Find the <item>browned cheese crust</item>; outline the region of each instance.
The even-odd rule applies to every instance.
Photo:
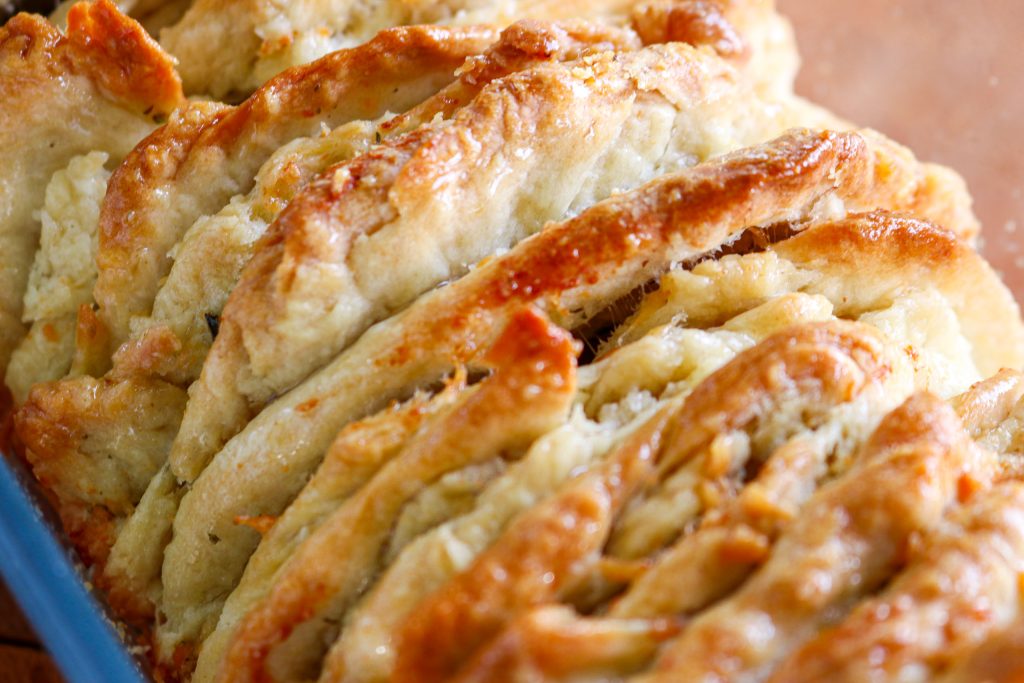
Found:
[[[970,656],[960,662],[946,675],[937,679],[942,683],[1021,683],[1024,679],[1024,619],[1019,616],[1012,624],[983,644]]]
[[[707,379],[690,395],[677,414],[663,409],[600,465],[568,484],[560,494],[525,513],[474,565],[421,605],[400,630],[395,681],[444,681],[453,676],[478,648],[497,635],[514,617],[533,607],[557,601],[588,573],[599,558],[615,519],[631,498],[668,475],[702,450],[720,433],[748,427],[776,408],[776,403],[796,392],[811,410],[825,410],[832,405],[853,399],[865,386],[881,381],[888,372],[880,341],[865,329],[838,324],[804,327],[773,337],[743,354]],[[498,663],[501,659],[487,654],[483,660]]]
[[[372,571],[400,508],[417,492],[444,473],[502,454],[511,455],[565,418],[575,387],[574,377],[576,346],[567,334],[529,309],[516,315],[483,359],[495,372],[450,409],[420,429],[397,457],[385,466],[317,531],[314,541],[305,543],[289,562],[267,599],[246,616],[222,665],[221,681],[266,680],[265,663],[273,645],[285,639],[297,626],[323,611],[329,603],[351,601]],[[339,553],[347,558],[342,564],[323,560]]]
[[[118,468],[129,480],[147,482],[165,459],[185,406],[186,390],[202,362],[193,346],[166,327],[159,325],[131,338],[114,353],[112,370],[107,350],[113,345],[106,328],[89,308],[80,315],[78,370],[91,374],[34,387],[19,421],[29,456],[58,499],[69,530],[90,560],[102,562],[112,541],[111,518],[123,518],[139,500],[143,492],[120,477],[102,496],[95,493],[95,467]],[[148,204],[154,219],[167,220],[167,211],[156,211],[166,200],[151,194],[162,181],[175,187],[188,184],[179,174],[194,173],[207,179],[212,158],[230,165],[229,151],[247,145],[272,134],[264,129],[278,125],[274,108],[281,86],[268,87],[235,110],[209,103],[195,104],[175,114],[169,123],[142,143],[115,176],[104,209],[126,251],[135,251],[143,237],[138,230]],[[460,108],[491,80],[548,60],[571,59],[588,50],[639,45],[630,31],[569,22],[566,26],[526,21],[504,30],[498,42],[463,65],[456,81],[409,112],[384,122],[381,129],[386,136]],[[404,29],[398,35],[382,34],[362,69],[383,69],[383,78],[413,78],[400,72],[403,59],[411,63],[442,48],[434,32]],[[296,71],[297,82],[316,83],[315,93],[340,89],[325,101],[344,100],[345,88],[325,77],[351,79],[339,65],[325,58],[324,63]],[[121,615],[144,615],[150,612],[112,576],[105,582]],[[481,42],[476,34],[460,35],[465,40],[452,50],[470,49]],[[284,78],[280,80],[307,99],[304,106],[327,106],[308,101],[309,93]],[[281,138],[301,131],[304,121],[273,133]],[[126,430],[145,441],[129,445],[120,435]],[[226,319],[220,334],[230,337],[233,327]],[[121,291],[118,296],[138,295],[138,291]],[[124,211],[137,222],[127,226]],[[369,109],[389,107],[375,103],[366,105]],[[353,115],[335,112],[327,118]]]
[[[146,644],[156,680],[216,683],[319,680],[323,683],[564,682],[1024,681],[1024,325],[1017,302],[974,248],[979,229],[963,180],[872,130],[858,129],[793,94],[797,57],[791,29],[770,0],[136,0],[121,7],[96,0],[66,8],[67,31],[22,13],[0,33],[0,249],[0,363],[16,401],[0,386],[0,447],[21,450],[114,613]],[[71,269],[69,244],[88,239],[96,268]],[[60,362],[41,361],[49,322],[62,342]],[[230,103],[184,98],[177,57],[189,92],[233,97]],[[47,310],[48,288],[66,296]]]
[[[434,27],[411,27],[384,31],[368,44],[333,54],[278,76],[238,107],[204,113],[179,128],[159,130],[128,158],[111,180],[100,223],[99,277],[94,295],[116,345],[127,339],[129,318],[148,313],[159,282],[169,268],[167,252],[200,215],[218,210],[231,195],[250,190],[256,172],[273,151],[289,140],[318,133],[322,123],[332,127],[353,119],[375,119],[388,111],[400,111],[422,101],[452,80],[454,71],[469,56],[481,52],[498,35],[494,29],[479,27],[452,29]]]
[[[750,676],[766,667],[773,667],[822,626],[832,610],[844,612],[865,595],[885,582],[898,568],[913,536],[934,527],[964,488],[963,480],[991,478],[995,465],[990,455],[979,451],[967,437],[952,410],[937,397],[921,393],[887,417],[864,447],[852,471],[819,490],[780,538],[768,563],[732,596],[699,616],[678,638],[665,647],[653,671],[642,679],[648,682],[710,677],[726,680]]]
[[[413,307],[374,328],[305,385],[285,396],[218,454],[182,501],[164,563],[164,609],[175,614],[200,591],[213,597],[234,585],[254,544],[252,538],[234,529],[229,521],[246,509],[260,508],[263,514],[278,514],[296,493],[303,474],[319,463],[328,442],[343,425],[445,374],[453,360],[476,358],[517,307],[531,303],[543,306],[561,324],[573,328],[667,268],[672,262],[704,254],[739,235],[746,226],[775,223],[785,217],[807,215],[818,201],[834,191],[851,203],[885,203],[888,191],[870,184],[871,158],[862,139],[855,134],[797,132],[769,144],[656,180],[637,191],[607,200],[565,223],[552,226],[452,284],[419,300]],[[305,436],[299,447],[288,447],[288,484],[274,474],[285,461],[268,459],[268,445],[295,434],[298,428]],[[225,495],[224,485],[238,472],[235,458],[244,463],[248,486]],[[219,612],[219,600],[187,618]],[[216,554],[218,569],[196,558]],[[205,539],[212,532],[221,540],[214,549]],[[297,413],[290,406],[313,405],[308,411]],[[169,628],[180,629],[177,615],[168,621]],[[183,562],[197,569],[187,572],[176,568]]]
[[[820,633],[785,660],[769,680],[774,683],[824,680],[841,681],[896,680],[905,667],[918,666],[922,678],[930,679],[980,644],[1018,611],[1011,606],[1020,601],[1020,577],[1024,567],[1024,484],[1012,482],[978,494],[977,500],[957,512],[921,540],[909,565],[882,594],[863,602],[838,625]]]

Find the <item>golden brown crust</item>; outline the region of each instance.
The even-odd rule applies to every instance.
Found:
[[[822,446],[811,439],[796,438],[776,450],[762,467],[756,478],[734,494],[727,488],[706,508],[699,528],[666,550],[647,571],[643,572],[615,602],[608,611],[611,616],[622,618],[655,618],[671,615],[688,615],[696,613],[731,593],[770,555],[772,545],[782,531],[795,517],[824,474],[825,460]]]
[[[868,311],[873,305],[886,305],[906,290],[918,285],[930,284],[942,293],[956,312],[963,330],[972,345],[972,356],[983,377],[987,377],[1005,367],[1024,368],[1024,328],[1021,324],[1019,309],[1013,297],[989,266],[972,248],[949,233],[929,223],[909,216],[877,211],[804,232],[773,247],[781,256],[798,263],[825,264],[825,271],[842,281],[858,283],[849,299],[850,305]],[[842,315],[846,312],[841,305],[837,312]]]
[[[645,43],[671,42],[676,41],[698,46],[709,46],[723,57],[737,59],[750,58],[750,47],[728,19],[725,3],[714,0],[669,0],[662,2],[651,2],[638,5],[632,12],[633,25]],[[727,3],[733,5],[743,3]]]
[[[242,105],[213,114],[208,119],[177,134],[162,133],[147,146],[140,147],[113,178],[100,222],[99,277],[95,293],[102,317],[118,345],[127,338],[130,317],[149,313],[159,280],[170,266],[166,253],[198,216],[218,210],[234,194],[250,190],[256,171],[273,151],[289,140],[318,133],[323,122],[332,127],[353,119],[375,119],[388,110],[403,110],[418,103],[451,81],[455,69],[469,56],[481,52],[498,34],[490,28],[412,27],[385,31],[365,45],[331,54],[311,64],[291,69],[267,83]]]
[[[103,361],[100,374],[110,368],[110,355],[124,339],[129,318],[123,317],[123,325],[113,325],[110,314],[103,312],[102,304],[113,305],[114,296],[122,300],[139,295],[129,289],[112,295],[108,290],[112,281],[123,283],[133,282],[143,267],[155,268],[155,262],[168,259],[165,254],[170,245],[163,249],[138,251],[143,245],[156,239],[147,220],[146,209],[157,210],[164,216],[173,212],[172,197],[155,191],[162,185],[174,182],[204,130],[217,124],[231,110],[226,106],[211,102],[197,102],[189,105],[174,113],[168,123],[141,141],[112,175],[101,209],[99,226],[100,246],[97,254],[98,280],[93,296],[102,307],[95,317],[103,326],[105,347],[93,347],[85,340],[78,344],[78,352]],[[134,315],[146,312],[139,308]]]
[[[733,72],[719,61],[676,46],[633,53],[607,53],[568,63],[542,63],[492,83],[446,125],[427,126],[390,141],[354,161],[328,170],[293,202],[271,228],[225,307],[223,326],[197,385],[171,460],[178,476],[191,481],[217,449],[259,412],[270,396],[281,394],[333,356],[372,323],[400,309],[438,282],[457,277],[471,264],[539,229],[545,220],[561,218],[588,169],[605,163],[603,152],[622,132],[634,102],[651,99],[685,112],[692,106],[703,119],[726,92],[738,91],[747,106],[755,98],[735,85]],[[523,24],[507,37],[513,46],[523,32],[567,45],[556,56],[578,53],[580,37],[538,24]],[[601,184],[628,188],[645,179],[644,165],[618,179],[611,174]],[[703,150],[706,143],[686,128],[670,144]],[[394,259],[404,262],[401,273],[390,273]],[[604,32],[578,34],[605,40]]]
[[[912,669],[927,681],[971,650],[1006,623],[1008,611],[1000,606],[1020,603],[1020,573],[1024,568],[1024,485],[1015,482],[978,492],[971,504],[957,510],[914,549],[911,562],[882,594],[863,602],[839,624],[818,634],[780,665],[769,680],[774,683],[825,680],[834,681],[897,680],[900,672]]]
[[[154,126],[148,114],[163,113],[184,101],[170,57],[159,50],[138,24],[119,13],[109,0],[76,6],[66,36],[41,17],[20,13],[0,29],[0,146],[6,151],[0,169],[0,372],[4,371],[11,351],[22,335],[22,301],[38,240],[39,224],[32,214],[42,205],[45,188],[54,172],[64,167],[73,156],[97,150],[107,151],[116,162]]]
[[[1024,326],[1012,297],[968,245],[978,229],[960,180],[874,133],[793,132],[762,147],[720,154],[816,116],[790,96],[792,45],[771,0],[657,0],[633,9],[634,30],[523,21],[482,54],[492,29],[403,29],[281,76],[237,108],[199,102],[181,109],[120,168],[104,209],[98,310],[81,308],[75,371],[100,374],[38,387],[15,421],[30,460],[76,545],[121,615],[152,627],[160,677],[221,681],[321,679],[418,681],[764,679],[786,681],[942,672],[1016,617],[1024,560],[1024,486],[991,482],[1016,476],[1024,376],[1005,370],[952,401],[964,424],[937,398],[917,394],[863,442],[878,418],[918,385],[948,396],[1005,365],[1024,366]],[[283,142],[391,108],[406,110],[385,123],[357,122],[358,153],[334,156],[296,182],[255,233],[272,224],[210,337],[219,339],[191,403],[208,420],[171,447],[209,339],[195,346],[159,320],[154,298],[183,231],[253,184],[255,171]],[[180,86],[156,45],[101,0],[72,9],[67,49],[81,51],[76,77],[93,99],[139,119],[180,102]],[[587,340],[638,297],[643,299],[660,275],[666,291],[661,321],[632,319],[644,342],[600,355],[576,392],[573,329]],[[725,85],[697,71],[669,75],[633,70],[607,88],[607,109],[583,102],[584,87],[665,39],[701,45]],[[563,171],[575,149],[605,149],[600,124],[621,110],[623,132],[587,173],[582,199],[549,210],[544,186],[575,187],[576,177]],[[543,105],[557,118],[562,94],[541,81],[544,69],[573,59],[571,95],[592,120],[579,126],[565,117],[542,129]],[[536,452],[567,464],[516,478],[523,447],[554,429],[572,437],[544,440]],[[672,312],[671,284],[687,278],[703,320]],[[509,107],[473,108],[500,78],[516,94]],[[402,263],[401,279],[382,267],[345,270],[349,260],[376,264],[380,252]],[[214,285],[218,315],[241,265]],[[460,251],[466,241],[507,228],[516,233]],[[641,147],[629,136],[660,140],[661,129],[695,131]],[[445,195],[443,184],[478,185],[487,192]],[[332,314],[366,305],[378,307],[352,322]],[[467,388],[464,367],[495,372]],[[558,0],[527,0],[510,5],[555,10]],[[500,508],[485,497],[494,489],[519,502]],[[722,107],[680,107],[709,93]],[[643,166],[628,182],[607,166]],[[539,171],[501,159],[541,158]],[[466,224],[454,241],[435,227]],[[219,407],[246,401],[236,421]],[[952,675],[979,675],[977,659]],[[523,128],[475,125],[487,117]],[[261,0],[239,0],[232,11],[260,6]],[[619,375],[599,388],[609,363]],[[448,389],[425,398],[451,372]],[[694,504],[658,505],[692,494]],[[791,321],[834,321],[783,329]]]
[[[147,115],[167,115],[184,102],[181,81],[175,70],[173,61],[139,24],[122,14],[111,0],[97,0],[90,3],[81,2],[73,5],[67,16],[67,39],[74,52],[70,57],[75,69],[87,73],[105,93],[120,101],[131,104]]]
[[[569,61],[578,59],[586,53],[638,49],[641,44],[638,36],[632,31],[584,21],[546,22],[534,20],[521,20],[503,30],[497,42],[480,55],[469,57],[457,72],[457,80],[423,103],[382,123],[380,130],[390,132],[405,132],[433,119],[437,114],[446,119],[470,102],[488,84],[500,78],[547,61]]]
[[[1024,618],[1019,617],[1005,629],[980,646],[974,653],[957,664],[944,676],[938,679],[942,683],[1024,683]]]
[[[632,11],[632,28],[520,21],[485,51],[494,29],[392,28],[365,45],[283,73],[238,107],[184,100],[169,57],[108,0],[71,8],[68,37],[26,16],[0,36],[0,124],[18,114],[36,128],[0,127],[0,141],[22,142],[0,166],[0,365],[9,336],[22,332],[10,288],[32,247],[31,193],[70,149],[99,147],[117,161],[159,114],[171,122],[142,142],[115,176],[102,216],[98,306],[80,308],[72,379],[38,386],[12,421],[32,467],[115,612],[150,635],[160,680],[500,681],[893,679],[908,676],[1024,681],[1015,656],[1024,571],[1024,484],[1024,373],[1005,369],[946,404],[924,392],[875,424],[916,386],[946,398],[1005,366],[1024,367],[1024,324],[1012,297],[969,245],[978,230],[962,180],[875,133],[796,130],[766,145],[725,154],[793,126],[845,126],[792,96],[793,43],[771,0],[593,0],[591,11]],[[306,21],[332,0],[199,0],[189,40],[233,26],[226,61],[265,50],[220,80],[237,84],[294,55]],[[391,17],[447,16],[455,0],[355,0],[323,21],[339,38]],[[577,13],[587,0],[471,1],[454,21],[521,13]],[[576,381],[574,332],[590,345],[610,323],[618,329]],[[299,162],[252,222],[231,209],[250,206],[288,159]],[[230,268],[205,268],[199,252],[242,243]],[[329,127],[342,123],[348,151],[318,158]],[[224,240],[180,241],[194,225]],[[623,327],[614,322],[639,299],[640,311]],[[358,27],[329,27],[361,11]],[[48,153],[63,127],[70,142]],[[1004,636],[966,657],[1001,628]]]
[[[778,333],[745,352],[699,384],[687,400],[683,414],[659,461],[659,477],[670,480],[676,472],[701,499],[704,514],[732,505],[753,454],[715,457],[717,438],[747,429],[747,421],[764,419],[766,406],[772,406],[783,414],[795,411],[803,422],[822,421],[838,405],[852,401],[868,387],[877,387],[893,373],[896,360],[884,351],[883,339],[867,329],[807,328],[801,333]],[[657,615],[660,602],[673,607],[663,613],[694,611],[706,605],[743,578],[749,567],[763,560],[754,552],[746,566],[738,560],[731,569],[715,573],[706,586],[697,581],[687,593],[664,592],[664,585],[674,583],[675,568],[693,548],[685,537],[681,546],[666,553],[663,564],[651,569],[623,598],[615,613],[625,616],[643,616],[653,609]],[[679,513],[679,520],[658,519],[645,505],[636,505],[620,522],[609,548],[611,555],[627,560],[647,557],[685,532],[694,521]],[[821,447],[797,441],[772,457],[793,460],[791,471],[797,478],[814,475],[814,456]],[[776,528],[769,522],[764,530],[741,525],[737,533],[747,538],[734,547],[756,543],[769,546]],[[802,486],[780,476],[779,486]],[[681,495],[680,490],[666,486],[666,496]],[[768,480],[774,472],[769,467],[763,473]],[[658,498],[649,502],[656,509]],[[703,537],[691,542],[701,544]]]
[[[980,227],[978,220],[971,210],[972,200],[967,191],[964,181],[954,172],[943,167],[919,162],[910,150],[879,133],[870,129],[863,129],[858,132],[864,137],[874,154],[874,186],[887,188],[891,198],[883,205],[865,206],[863,210],[881,208],[896,212],[904,212],[935,224],[953,233],[964,241],[971,242],[977,237]]]
[[[809,207],[833,190],[845,195],[862,193],[867,160],[864,144],[855,134],[801,131],[687,171],[658,179],[639,190],[601,202],[580,216],[548,229],[455,284],[454,291],[462,290],[450,309],[432,314],[418,324],[405,326],[402,343],[375,362],[379,367],[401,367],[430,347],[432,342],[447,333],[453,343],[452,350],[460,358],[472,358],[476,335],[492,320],[482,314],[529,302],[545,303],[569,325],[591,313],[586,305],[601,307],[658,273],[672,262],[720,245],[739,233],[736,226],[773,222],[796,206]]]
[[[418,101],[446,83],[467,55],[479,52],[496,33],[488,28],[438,29],[426,27],[387,32],[370,44],[282,74],[237,108],[211,103],[196,103],[175,113],[169,123],[141,142],[113,176],[101,213],[99,262],[100,276],[95,295],[102,307],[98,315],[87,306],[80,313],[75,368],[78,374],[99,376],[111,369],[111,353],[126,337],[131,316],[148,311],[160,277],[169,263],[167,251],[196,216],[215,209],[252,179],[256,169],[277,147],[297,136],[318,131],[322,122],[333,123]],[[126,407],[117,397],[138,391],[140,403],[120,417],[140,427],[147,423],[163,426],[180,421],[180,400],[161,404],[147,386],[162,386],[159,396],[185,393],[171,385],[180,381],[181,349],[168,329],[163,328],[151,331],[120,355],[118,372],[98,382],[84,377],[38,388],[28,409],[38,415],[24,437],[41,462],[89,462],[84,439],[99,443],[105,430],[92,413],[75,415],[69,405],[113,406],[104,410],[104,421],[118,420],[114,406]],[[146,461],[152,475],[169,449],[141,456],[119,450],[119,438],[101,446],[111,450],[112,462]],[[42,415],[48,415],[55,430],[64,422],[74,425],[74,438],[49,439],[44,432]],[[59,497],[68,503],[85,495],[64,485]],[[117,500],[120,515],[139,499]],[[65,484],[86,482],[68,473]],[[164,441],[156,436],[148,441],[151,450]],[[395,96],[391,89],[402,86],[407,91]],[[60,467],[48,467],[56,477]]]
[[[402,506],[425,485],[442,474],[507,451],[515,451],[565,418],[575,387],[574,379],[576,346],[567,333],[554,326],[529,308],[516,315],[485,358],[495,373],[457,403],[448,413],[433,421],[407,445],[400,456],[387,464],[369,483],[339,509],[297,552],[279,577],[266,600],[249,612],[239,627],[222,665],[220,679],[226,681],[269,680],[266,660],[275,645],[285,640],[295,628],[335,604],[349,602],[366,580]],[[347,559],[341,565],[330,560],[339,554]]]
[[[957,412],[971,438],[977,440],[996,427],[1008,417],[1024,395],[1024,372],[1004,368],[991,377],[975,384],[966,392],[951,400],[951,404]]]
[[[686,401],[695,413],[684,417],[666,445],[661,460],[661,474],[667,474],[705,447],[719,434],[731,431],[760,413],[765,398],[797,389],[808,402],[808,411],[827,410],[830,406],[850,400],[866,386],[883,380],[892,371],[891,362],[885,359],[883,341],[863,328],[823,325],[798,328],[791,334],[781,333],[766,340],[709,377],[697,387]]]
[[[539,504],[516,519],[494,545],[475,560],[471,566],[421,603],[398,630],[396,666],[391,681],[448,681],[480,646],[495,637],[509,621],[531,608],[553,602],[591,570],[608,535],[616,514],[652,475],[665,429],[673,414],[665,408],[643,426],[599,466],[572,481],[553,498]]]
[[[708,48],[737,65],[759,90],[772,96],[791,97],[799,60],[789,23],[776,12],[774,0],[653,0],[635,4],[631,9],[632,24],[645,42],[679,41]]]
[[[127,240],[118,249],[133,250],[132,241],[141,237],[123,225],[125,215],[139,217],[133,213],[138,204],[163,202],[160,214],[171,212],[170,199],[150,196],[155,182],[175,182],[183,164],[193,156],[209,154],[210,150],[197,150],[196,145],[205,138],[221,139],[230,138],[224,128],[249,126],[237,112],[217,105],[199,104],[176,115],[168,125],[155,133],[138,148],[131,159],[119,170],[104,209],[109,222],[124,227],[114,238]],[[570,23],[565,27],[535,22],[515,26],[504,32],[501,40],[473,62],[462,74],[459,82],[435,98],[449,106],[469,98],[491,79],[536,62],[573,57],[591,48],[634,46],[637,40],[630,32]],[[131,344],[125,345],[115,354],[116,366],[103,382],[96,383],[88,379],[71,379],[59,388],[60,392],[83,391],[96,405],[148,381],[162,380],[182,387],[182,350],[168,329],[160,327],[148,330]],[[106,370],[103,353],[87,342],[79,347],[80,356],[90,355],[89,371]],[[44,458],[55,462],[59,457],[85,459],[82,440],[61,442],[69,451],[64,454],[47,453]],[[273,104],[272,92],[256,96],[240,109],[268,110]],[[168,407],[144,400],[142,406],[134,408],[132,419],[138,427],[140,413],[168,412]],[[90,416],[66,415],[74,422],[86,425],[94,422]],[[113,453],[114,459],[138,460],[139,453]],[[228,321],[222,327],[220,335],[230,337],[233,329]],[[155,466],[159,455],[147,452],[145,460]],[[34,432],[25,437],[38,442],[42,435]],[[84,319],[94,320],[93,311],[87,310]],[[99,431],[91,436],[93,445],[99,440]],[[408,123],[416,118],[410,115],[403,118]],[[103,326],[89,325],[99,331],[105,331]],[[38,393],[35,402],[46,402]],[[102,337],[102,344],[109,344],[109,337]],[[91,431],[84,428],[75,433],[85,434]],[[110,449],[118,449],[115,443],[108,445]],[[133,278],[129,272],[123,278]]]
[[[568,326],[575,326],[668,267],[671,262],[702,254],[740,233],[746,225],[777,222],[782,216],[805,215],[816,202],[833,191],[862,193],[868,158],[860,138],[852,134],[802,132],[653,182],[638,191],[615,197],[562,224],[552,226],[444,288],[418,301],[413,307],[370,330],[321,373],[277,401],[218,454],[183,499],[164,567],[164,608],[170,629],[196,629],[196,620],[184,628],[184,606],[195,602],[197,592],[211,596],[211,611],[220,610],[216,595],[224,595],[235,583],[255,543],[233,530],[231,519],[257,505],[276,515],[290,502],[339,429],[352,420],[444,375],[454,362],[477,359],[516,309],[531,302],[542,306]],[[286,457],[269,460],[266,445],[284,439],[290,444]],[[244,467],[249,485],[243,490],[234,486],[239,466]],[[294,412],[294,406],[316,399],[315,408],[304,413]],[[222,540],[214,549],[206,539],[211,530]],[[175,570],[183,562],[196,570]]]
[[[654,657],[659,646],[685,628],[684,620],[675,618],[637,619],[579,618],[571,608],[548,606],[534,609],[517,618],[497,637],[477,654],[452,680],[462,683],[515,683],[521,681],[568,681],[585,679],[609,680],[635,673]]]
[[[309,535],[322,525],[334,510],[366,484],[385,464],[397,456],[413,436],[438,415],[449,409],[466,388],[466,373],[460,370],[446,384],[443,391],[433,394],[419,393],[406,403],[394,405],[372,416],[346,426],[337,436],[316,473],[297,498],[264,536],[250,561],[240,582],[227,601],[213,633],[203,642],[194,676],[197,681],[211,680],[231,641],[234,632],[244,615],[266,597],[274,582],[274,577],[303,541],[303,534]]]
[[[20,77],[10,82],[24,85],[24,67],[18,62],[32,62],[55,78],[63,74],[85,76],[112,99],[146,114],[166,115],[184,102],[180,80],[174,70],[173,61],[145,31],[138,23],[121,13],[110,0],[76,3],[69,12],[67,29],[65,35],[39,15],[19,14],[6,23],[0,30],[0,63],[10,75]],[[4,88],[3,92],[13,95],[15,91]]]
[[[98,317],[94,306],[87,304],[81,304],[78,310],[75,323],[75,349],[69,376],[81,376],[86,375],[94,377],[101,376],[110,367],[109,349],[111,342],[109,332],[107,328]]]
[[[170,196],[152,196],[153,186],[162,183],[175,183],[182,165],[194,156],[208,155],[211,151],[195,148],[202,141],[212,145],[211,139],[228,139],[231,127],[241,130],[252,124],[240,113],[265,110],[261,116],[269,116],[270,94],[260,93],[238,110],[230,110],[219,105],[198,104],[176,114],[169,123],[141,143],[126,163],[118,170],[103,209],[104,223],[119,226],[109,242],[119,241],[118,251],[134,251],[146,221],[138,223],[140,206],[161,206],[160,215],[171,213]],[[443,101],[448,106],[455,106],[483,87],[487,80],[534,62],[573,56],[591,47],[630,45],[636,38],[626,31],[596,28],[586,24],[559,26],[535,22],[515,26],[503,32],[501,40],[473,62],[455,85],[431,99]],[[147,331],[115,353],[115,376],[138,375],[157,378],[184,387],[194,378],[186,368],[200,364],[179,344],[155,343],[154,337],[166,340],[171,333],[166,327],[159,327]],[[79,356],[90,355],[94,362],[77,369],[85,374],[101,374],[109,366],[103,349],[95,346],[110,344],[109,335],[96,342],[94,335],[80,335]],[[112,384],[86,387],[86,380],[68,380],[84,391],[106,393],[115,390]],[[229,314],[221,324],[221,336],[230,339],[236,330]],[[150,266],[157,252],[135,259],[134,266],[149,258]],[[118,278],[134,281],[136,273],[127,270]],[[87,310],[81,323],[96,319],[93,311]],[[154,354],[157,347],[167,352],[162,358]],[[319,78],[324,67],[321,63],[316,70]],[[415,117],[407,114],[405,121],[413,121]],[[101,260],[112,252],[101,253]],[[89,328],[104,329],[90,323]]]
[[[53,383],[36,386],[30,394],[30,400],[16,413],[14,423],[20,438],[26,445],[26,455],[36,477],[50,492],[72,540],[88,562],[103,562],[115,537],[114,520],[129,513],[160,464],[146,457],[167,447],[179,424],[186,396],[182,390],[156,379],[121,382],[84,378],[79,381],[87,391],[77,384]],[[112,444],[133,453],[134,459],[113,458],[104,448]],[[146,413],[130,409],[141,404],[159,404],[163,410]],[[138,420],[125,423],[126,414]]]
[[[700,615],[677,640],[665,647],[654,670],[641,680],[654,681],[698,680],[706,676],[728,680],[770,668],[799,646],[822,625],[829,614],[846,612],[853,603],[888,579],[898,567],[912,537],[934,527],[962,490],[961,481],[966,477],[985,480],[993,475],[994,463],[988,454],[980,453],[966,437],[954,413],[942,400],[927,394],[917,394],[886,418],[861,450],[859,461],[849,473],[819,489],[784,533],[767,563],[733,596]]]
[[[394,681],[443,681],[458,671],[475,650],[497,634],[514,616],[532,607],[555,601],[593,569],[618,514],[636,493],[653,486],[718,434],[747,428],[796,393],[811,412],[852,400],[862,390],[883,380],[889,371],[879,337],[862,326],[839,324],[799,327],[772,337],[739,356],[700,384],[678,411],[663,409],[603,462],[567,485],[558,495],[525,513],[471,567],[421,604],[401,628]],[[661,439],[667,428],[672,431],[663,447]],[[673,616],[672,610],[650,616]]]

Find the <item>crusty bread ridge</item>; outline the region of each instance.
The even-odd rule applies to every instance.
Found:
[[[0,217],[0,259],[17,292],[0,294],[0,335],[14,429],[11,443],[30,465],[102,596],[162,681],[566,681],[1015,680],[1024,594],[1024,323],[1017,302],[975,248],[980,228],[963,180],[875,131],[859,128],[793,94],[797,57],[791,29],[771,0],[501,0],[170,0],[125,1],[98,0],[62,8],[51,21],[22,14],[0,30],[0,112],[14,155],[0,167],[0,194],[14,192],[12,221]]]
[[[39,226],[31,213],[41,205],[47,181],[74,156],[100,149],[119,161],[154,125],[151,116],[166,115],[184,99],[170,57],[133,21],[121,15],[108,0],[79,5],[70,13],[67,34],[62,34],[40,17],[20,13],[0,29],[0,141],[6,150],[0,190],[0,251],[4,263],[0,283],[0,372],[5,370],[12,350],[22,337],[22,302],[39,236]]]

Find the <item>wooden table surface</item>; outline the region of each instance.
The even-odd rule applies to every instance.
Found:
[[[877,128],[914,149],[921,158],[949,164],[965,175],[977,202],[976,209],[985,226],[985,251],[1020,298],[1024,299],[1024,54],[1017,43],[1024,26],[1024,3],[1019,0],[980,0],[975,3],[939,0],[778,0],[781,8],[794,22],[805,63],[798,90],[854,121]],[[50,682],[60,680],[6,592],[0,587],[0,683]]]
[[[0,583],[0,683],[60,683],[61,677],[40,646],[28,623],[24,620],[11,597]]]

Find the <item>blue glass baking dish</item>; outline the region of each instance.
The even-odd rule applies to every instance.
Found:
[[[8,457],[0,457],[0,574],[40,638],[45,643],[67,683],[141,683],[147,679],[119,636],[100,604],[90,592],[80,566],[74,561],[68,544],[61,541],[61,534],[47,514],[45,502],[33,493],[32,477],[21,464]]]

